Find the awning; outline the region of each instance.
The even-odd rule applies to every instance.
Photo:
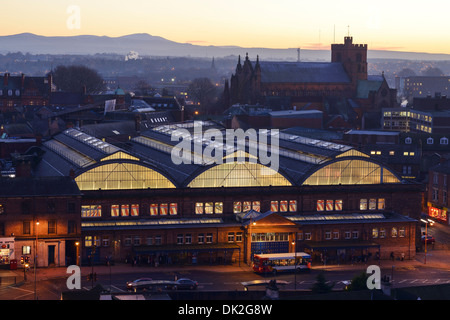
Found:
[[[194,244],[190,245],[176,245],[144,246],[134,247],[134,253],[139,254],[165,253],[184,252],[207,252],[230,251],[239,250],[240,252],[240,247],[236,244],[213,244],[203,245]]]
[[[380,248],[381,245],[373,242],[361,241],[337,241],[335,242],[306,242],[303,244],[306,248],[315,249],[353,249],[376,248]]]

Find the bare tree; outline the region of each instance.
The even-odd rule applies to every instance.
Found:
[[[83,92],[85,89],[87,93],[96,93],[102,91],[104,88],[104,83],[102,77],[94,70],[84,66],[80,65],[65,66],[59,65],[53,73],[54,77],[54,81],[57,88],[63,91],[72,92]]]
[[[213,84],[209,78],[195,78],[191,83],[188,88],[188,95],[196,101],[200,103],[200,109],[202,114],[209,114],[210,109],[217,100],[217,92],[216,88]]]

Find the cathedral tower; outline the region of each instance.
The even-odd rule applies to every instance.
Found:
[[[367,80],[367,44],[353,44],[353,38],[349,36],[344,38],[344,44],[332,44],[331,49],[332,53],[331,62],[337,62],[342,63],[343,66],[348,75],[351,79],[352,83],[356,85],[358,80]]]

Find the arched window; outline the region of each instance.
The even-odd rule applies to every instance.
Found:
[[[430,137],[427,139],[427,144],[432,145],[434,143],[434,139]]]
[[[189,183],[188,187],[195,188],[231,187],[246,187],[269,186],[290,186],[292,185],[286,178],[276,171],[268,167],[255,163],[245,162],[243,163],[234,162],[230,163],[225,163],[211,168],[198,175]]]
[[[399,179],[389,170],[378,164],[367,160],[347,160],[343,159],[329,164],[319,169],[303,182],[304,185],[333,185],[372,184],[395,183],[400,183]]]
[[[405,138],[405,144],[411,144],[412,143],[412,139],[410,137],[406,137],[408,138]]]
[[[150,188],[154,189],[175,188],[175,185],[167,178],[161,174],[147,167],[137,164],[124,162],[120,163],[110,163],[98,166],[83,173],[74,179],[77,183],[80,190],[96,190],[100,189],[105,190],[145,189]]]

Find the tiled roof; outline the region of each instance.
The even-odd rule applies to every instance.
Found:
[[[350,79],[344,69],[341,63],[304,62],[260,62],[261,68],[261,82],[266,83],[346,83],[350,83]]]

